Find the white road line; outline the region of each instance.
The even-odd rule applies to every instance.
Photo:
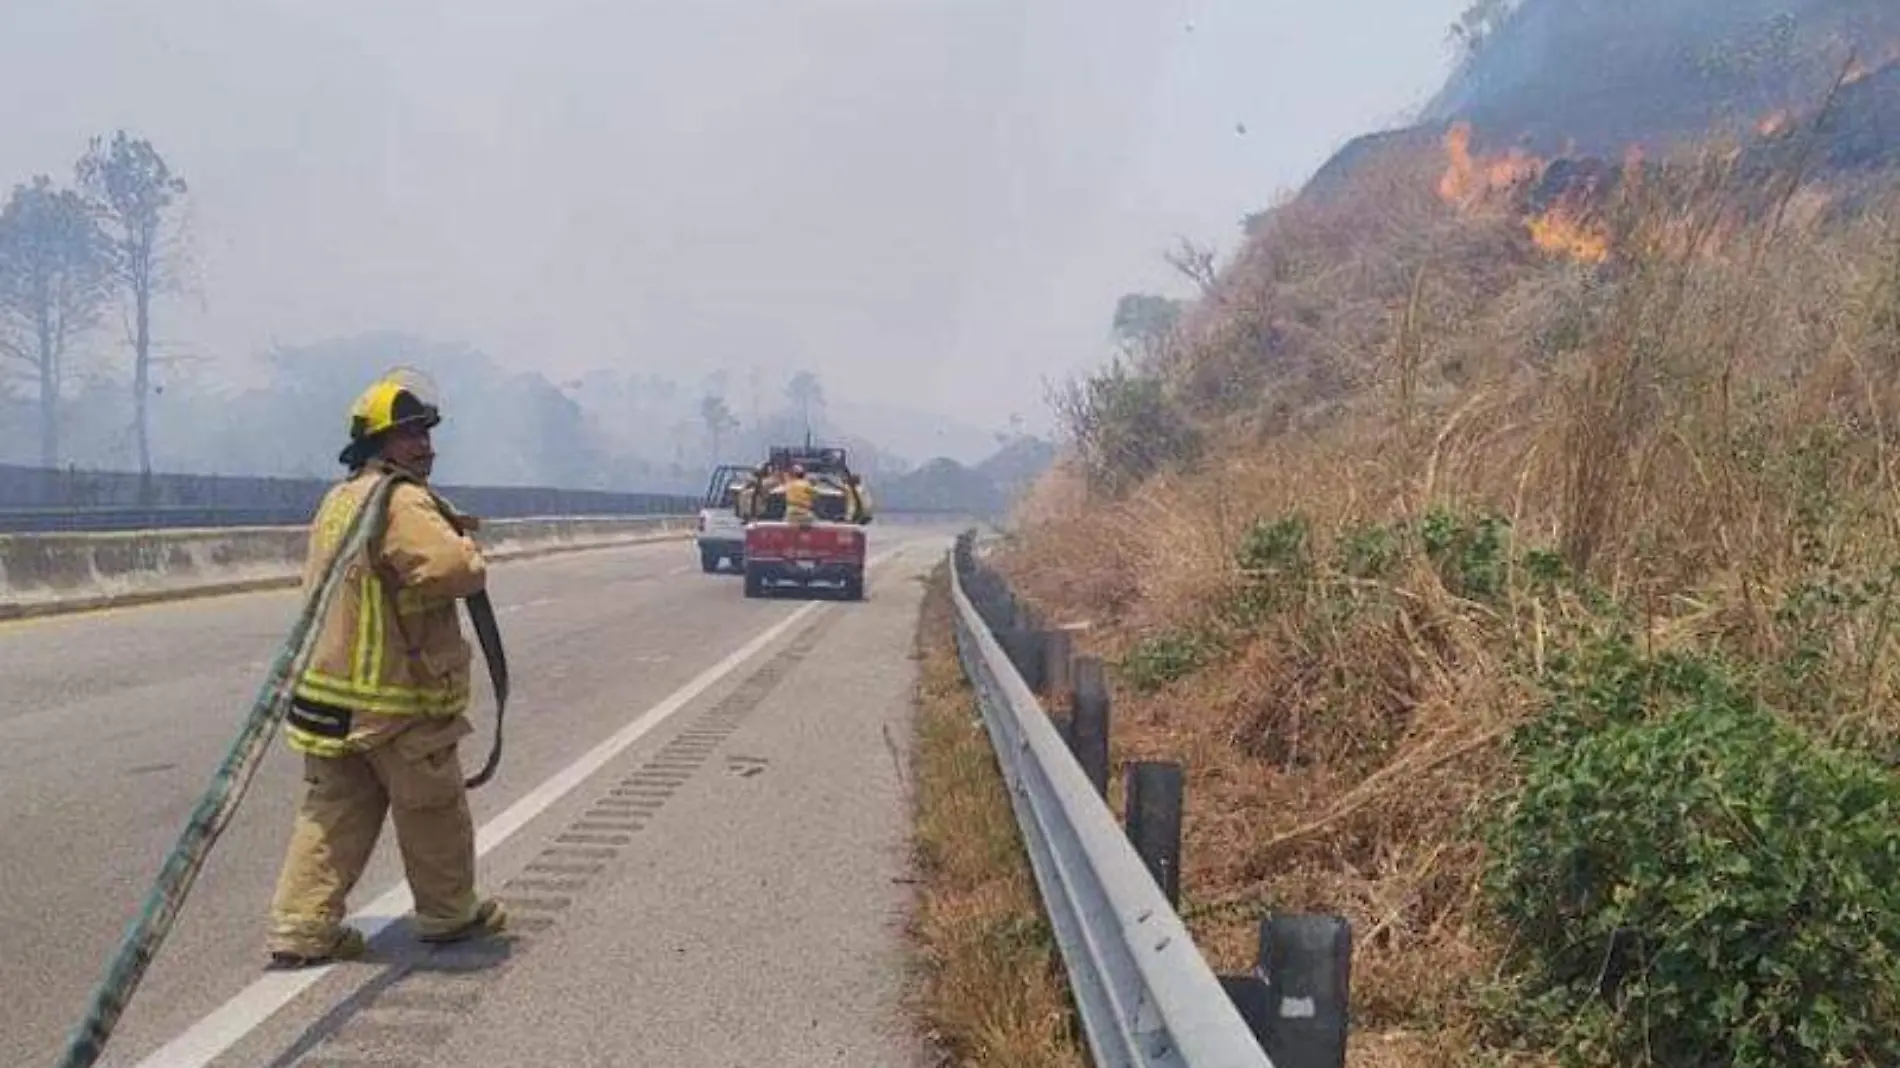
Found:
[[[807,603],[704,672],[478,828],[475,847],[478,857],[493,850],[682,708],[735,671],[826,603]],[[288,972],[269,972],[140,1062],[136,1068],[203,1068],[243,1039],[275,1013],[326,976],[336,964]],[[406,882],[391,887],[348,919],[372,939],[412,909],[414,902]],[[867,570],[880,567],[906,550],[902,544],[867,560]]]

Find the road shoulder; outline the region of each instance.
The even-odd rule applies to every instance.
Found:
[[[946,563],[933,570],[919,615],[916,643],[918,663],[914,798],[919,896],[912,927],[919,957],[908,998],[931,1038],[944,1049],[943,1063],[975,1068],[1083,1068],[1088,1062],[1079,1042],[1063,970],[976,699],[958,660]]]
[[[911,903],[908,766],[916,666],[909,656],[921,592],[917,554],[880,575],[866,603],[826,606],[721,697],[687,711],[677,735],[638,766],[619,767],[589,787],[593,805],[541,836],[548,846],[498,888],[516,920],[506,944],[436,950],[357,998],[348,1019],[302,1051],[305,1065],[674,1065],[691,1068],[750,1063],[898,1068],[926,1061],[902,1000],[908,957],[905,929]]]

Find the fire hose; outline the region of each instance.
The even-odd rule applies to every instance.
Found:
[[[59,1068],[85,1068],[98,1061],[114,1028],[169,932],[211,850],[237,810],[264,755],[269,738],[286,714],[295,684],[312,655],[318,621],[326,616],[347,571],[359,554],[379,546],[388,521],[388,503],[397,483],[411,480],[396,473],[381,475],[348,525],[340,546],[319,583],[309,592],[289,634],[276,655],[249,712],[163,864],[138,913],[121,940],[100,983],[94,989],[85,1015],[70,1035]],[[499,765],[502,746],[502,719],[508,696],[508,670],[493,609],[485,590],[463,599],[486,662],[497,705],[492,745],[483,767],[464,783],[469,790],[490,781]],[[435,503],[453,523],[457,519],[439,499]]]

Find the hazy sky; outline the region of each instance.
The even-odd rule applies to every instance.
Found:
[[[64,180],[88,135],[122,125],[152,139],[193,186],[191,221],[201,302],[163,308],[160,331],[177,346],[237,366],[264,344],[390,327],[468,343],[557,377],[610,364],[697,380],[714,368],[819,371],[836,397],[901,401],[996,427],[1014,410],[1042,422],[1041,380],[1099,360],[1115,296],[1130,289],[1180,288],[1158,257],[1178,233],[1231,249],[1240,217],[1302,180],[1345,138],[1399,120],[1440,84],[1448,59],[1443,34],[1463,0],[507,0],[0,0],[0,183],[47,171]]]

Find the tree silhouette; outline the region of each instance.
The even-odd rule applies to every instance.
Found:
[[[722,396],[708,395],[701,400],[699,408],[700,417],[707,429],[711,443],[711,463],[720,463],[723,455],[723,442],[726,434],[740,427],[740,422],[733,414]]]
[[[799,415],[807,434],[811,431],[814,425],[812,416],[814,409],[822,409],[825,403],[824,389],[818,377],[811,372],[801,370],[792,376],[787,386],[787,395],[794,409]]]
[[[73,338],[95,326],[111,293],[113,279],[108,241],[92,204],[74,191],[55,188],[48,177],[39,176],[29,185],[17,186],[0,214],[0,354],[27,367],[39,390],[40,464],[50,469],[60,463],[59,406],[65,375],[67,346]]]
[[[121,129],[109,141],[95,137],[75,169],[81,188],[98,203],[112,241],[112,262],[119,282],[134,304],[133,335],[136,434],[141,473],[148,483],[151,470],[148,405],[151,383],[151,306],[154,295],[166,282],[171,263],[165,232],[167,218],[176,200],[187,192],[186,182],[174,175],[159,152],[147,140],[131,138]]]

